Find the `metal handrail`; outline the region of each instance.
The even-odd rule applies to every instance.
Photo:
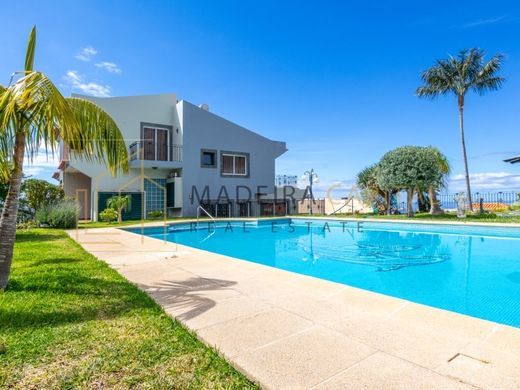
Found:
[[[335,210],[331,213],[327,214],[330,216],[330,215],[334,215],[340,211],[344,208],[348,206],[352,201],[352,205],[353,207],[353,202],[354,198],[352,197],[348,199],[347,199],[345,203],[342,206]]]
[[[211,216],[211,214],[200,205],[197,208],[197,225],[198,227],[200,214],[199,211],[201,210],[211,219],[213,223],[215,223],[215,219]]]
[[[129,157],[131,161],[136,160],[140,160],[144,159],[144,141],[135,141],[129,145]],[[183,158],[182,153],[183,155],[183,146],[178,144],[170,144],[168,147],[168,157],[165,161],[169,161],[173,162],[175,161],[182,162]],[[145,160],[152,161],[163,161],[156,158],[152,160],[147,159]]]

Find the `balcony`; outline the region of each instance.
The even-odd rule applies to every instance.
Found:
[[[172,144],[168,147],[168,144],[156,144],[155,142],[146,140],[132,143],[129,147],[130,168],[151,168],[158,169],[162,168],[167,169],[182,168],[182,145]]]
[[[70,157],[70,150],[68,145],[62,140],[60,140],[59,147],[59,164],[58,169],[60,170],[64,170],[69,165]]]

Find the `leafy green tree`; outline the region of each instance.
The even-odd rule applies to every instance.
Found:
[[[108,199],[107,202],[107,206],[117,211],[118,217],[117,215],[118,223],[122,223],[122,214],[123,210],[127,208],[130,204],[131,199],[130,195],[123,196],[117,195],[119,196],[114,196]]]
[[[10,273],[16,230],[16,224],[23,173],[24,158],[33,159],[42,144],[54,152],[60,140],[69,146],[73,155],[81,156],[88,161],[93,160],[106,163],[113,173],[128,170],[127,151],[122,134],[113,120],[107,113],[90,101],[77,98],[64,98],[49,78],[45,74],[33,68],[36,43],[36,29],[34,26],[29,36],[25,59],[25,69],[14,74],[20,77],[6,87],[0,84],[0,177],[9,183],[9,189],[4,202],[0,223],[0,291],[6,288]]]
[[[465,172],[466,187],[470,211],[472,208],[471,190],[465,140],[464,117],[464,111],[465,97],[468,92],[472,91],[482,95],[489,91],[498,90],[506,79],[497,75],[502,65],[503,56],[499,54],[492,57],[489,61],[485,61],[485,52],[477,48],[461,50],[456,57],[450,56],[449,58],[436,61],[435,65],[424,72],[421,77],[424,83],[416,92],[419,97],[434,98],[452,93],[457,97],[459,116],[460,139]]]
[[[23,192],[30,208],[35,211],[39,209],[43,206],[53,204],[63,199],[65,195],[63,189],[59,186],[50,183],[44,180],[32,178],[25,180],[23,185],[24,189]]]
[[[437,158],[426,147],[410,146],[404,146],[395,149],[385,154],[379,163],[376,175],[376,179],[379,186],[386,190],[403,190],[407,191],[407,216],[412,217],[414,213],[412,207],[413,197],[416,190],[422,188],[437,187],[441,181],[442,177],[439,167]]]

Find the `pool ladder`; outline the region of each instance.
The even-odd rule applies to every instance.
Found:
[[[200,204],[197,209],[197,229],[199,225],[200,210],[202,210],[212,221],[214,225],[216,221],[215,220],[208,211],[204,209]],[[209,233],[209,235],[204,238],[201,242],[204,242],[210,238],[215,234],[215,230],[213,230],[213,231]]]
[[[200,213],[201,209],[212,221],[213,223],[217,222],[215,220],[208,211],[204,209],[200,204],[197,208],[197,228],[199,224]]]

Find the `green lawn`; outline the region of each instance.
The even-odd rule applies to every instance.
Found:
[[[255,386],[239,373],[214,351],[203,344],[192,334],[165,314],[150,298],[105,264],[87,253],[61,231],[37,229],[18,233],[12,275],[7,291],[0,293],[0,387],[5,388],[192,388],[254,388]]]
[[[152,220],[143,220],[125,220],[120,223],[114,222],[90,221],[80,221],[78,225],[79,229],[88,228],[94,228],[115,227],[122,227],[132,225],[138,225],[142,223],[142,222],[147,223],[164,223],[164,219]],[[167,223],[178,221],[194,219],[196,217],[176,217],[167,219]],[[200,219],[204,219],[202,216]]]
[[[412,217],[408,217],[404,214],[400,215],[384,215],[362,214],[339,214],[331,216],[319,215],[312,215],[315,217],[332,218],[330,217],[339,218],[350,218],[365,219],[370,218],[395,220],[426,221],[430,220],[435,221],[469,222],[480,222],[485,223],[489,222],[496,223],[520,223],[520,216],[506,217],[502,217],[492,213],[486,214],[479,214],[469,215],[464,219],[460,219],[453,213],[447,213],[435,216],[428,213],[417,213]],[[303,215],[301,214],[298,216],[310,216],[307,214]]]

